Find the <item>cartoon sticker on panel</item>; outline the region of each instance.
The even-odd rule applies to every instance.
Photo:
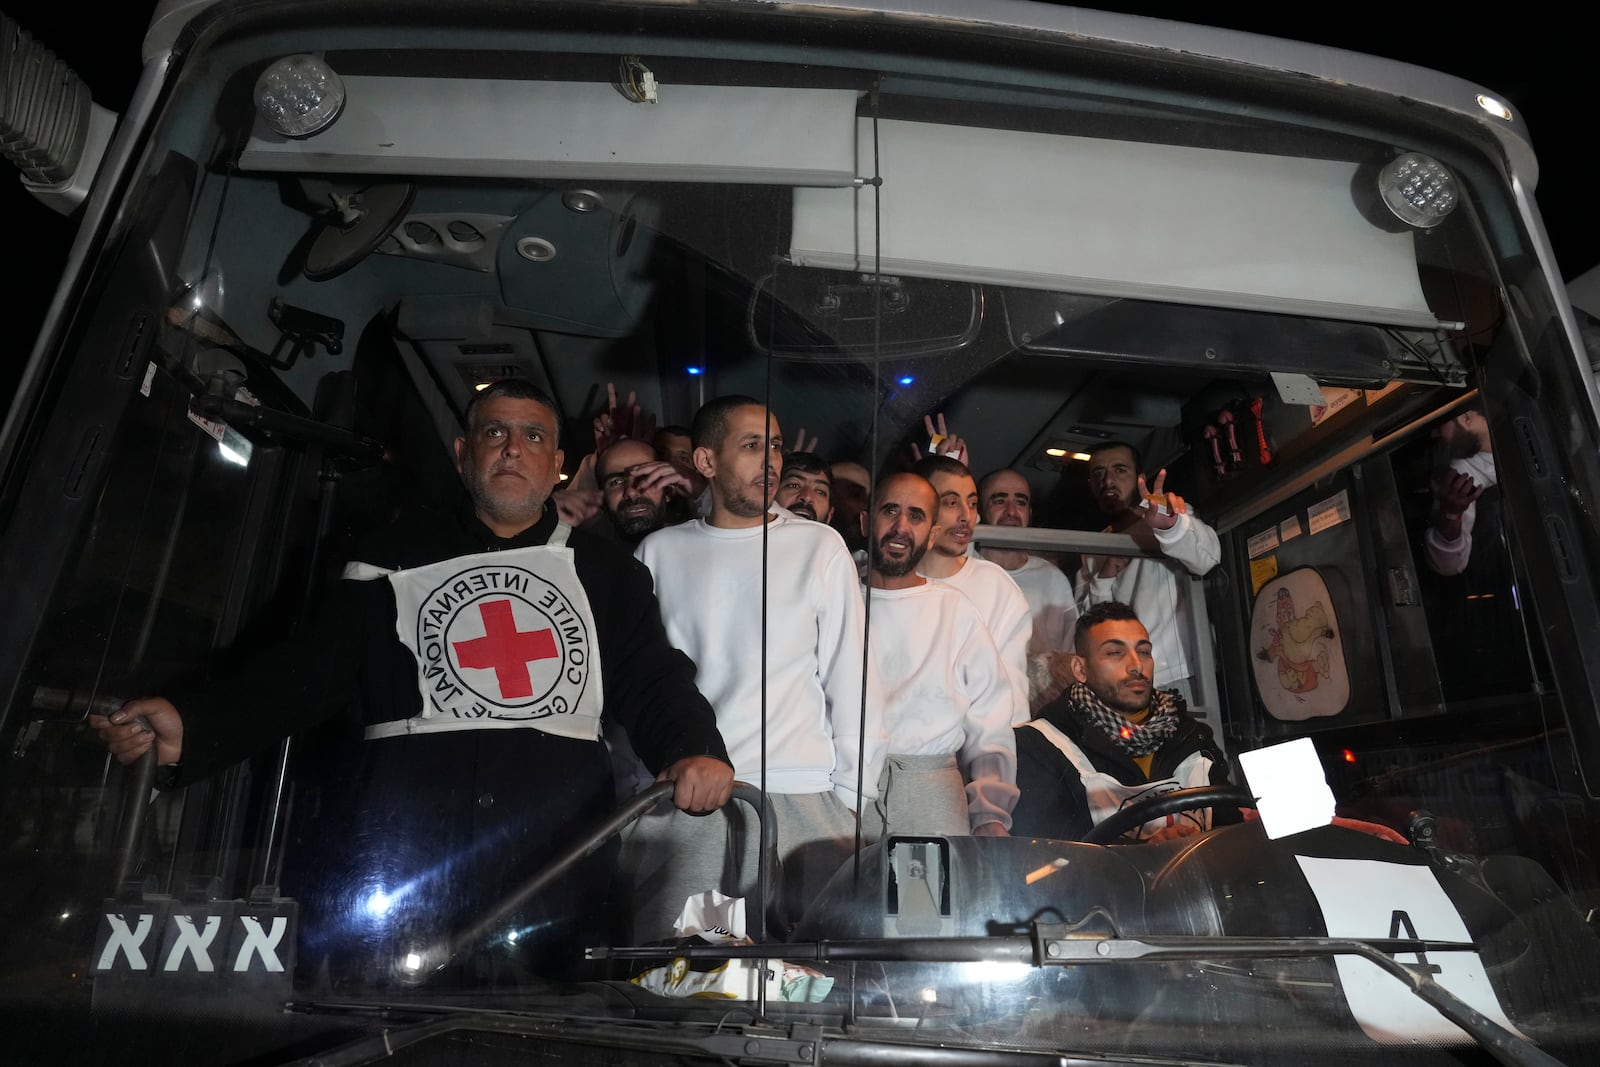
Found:
[[[1347,705],[1351,688],[1336,612],[1326,584],[1314,568],[1300,568],[1264,584],[1256,597],[1252,614],[1251,635],[1252,661],[1258,693],[1270,714],[1279,719],[1293,721],[1339,714]]]

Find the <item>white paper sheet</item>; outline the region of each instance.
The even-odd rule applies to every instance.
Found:
[[[1415,936],[1420,939],[1465,942],[1471,940],[1466,926],[1429,867],[1364,860],[1350,860],[1297,856],[1299,864],[1320,905],[1330,937],[1364,939]],[[1388,1044],[1472,1042],[1470,1037],[1409,991],[1404,983],[1367,960],[1352,956],[1337,956],[1335,962],[1345,998],[1356,1019],[1371,1039]],[[1492,1020],[1516,1032],[1503,1012],[1476,951],[1426,953],[1427,965],[1438,969],[1433,980]],[[1399,961],[1413,966],[1421,962],[1415,955],[1400,954]]]

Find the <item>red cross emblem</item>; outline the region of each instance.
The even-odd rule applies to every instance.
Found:
[[[479,603],[479,612],[485,628],[484,637],[452,643],[458,662],[464,668],[493,669],[504,700],[533,696],[533,683],[527,663],[556,657],[559,652],[552,632],[549,628],[525,632],[517,630],[510,600],[496,600]]]

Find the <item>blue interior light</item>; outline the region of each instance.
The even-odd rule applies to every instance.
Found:
[[[904,376],[898,379],[899,386],[909,386],[913,384],[915,380],[913,376]]]
[[[702,374],[702,368],[698,366],[690,366],[685,369],[690,376],[698,376]]]

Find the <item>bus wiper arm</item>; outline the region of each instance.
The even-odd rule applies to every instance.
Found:
[[[1073,965],[1137,960],[1141,961],[1358,955],[1402,981],[1411,992],[1471,1036],[1488,1054],[1509,1067],[1563,1067],[1561,1062],[1489,1018],[1434,981],[1426,969],[1401,963],[1392,954],[1476,950],[1473,944],[1413,939],[1273,938],[1216,938],[1200,936],[1161,936],[1129,938],[1082,934],[1063,924],[1034,923],[1033,928],[1037,962],[1041,965]]]
[[[1369,960],[1404,983],[1410,991],[1468,1034],[1498,1061],[1511,1067],[1564,1067],[1561,1062],[1470,1006],[1433,980],[1425,970],[1400,963],[1392,954],[1475,951],[1473,943],[1399,938],[1356,939],[1307,937],[1275,938],[1191,936],[1153,936],[1134,938],[1082,931],[1083,924],[1029,923],[1030,933],[984,937],[869,939],[778,944],[589,949],[589,958],[651,958],[660,956],[715,959],[776,957],[797,961],[924,962],[1030,962],[1036,966],[1067,966],[1188,960],[1290,958],[1356,955]]]

